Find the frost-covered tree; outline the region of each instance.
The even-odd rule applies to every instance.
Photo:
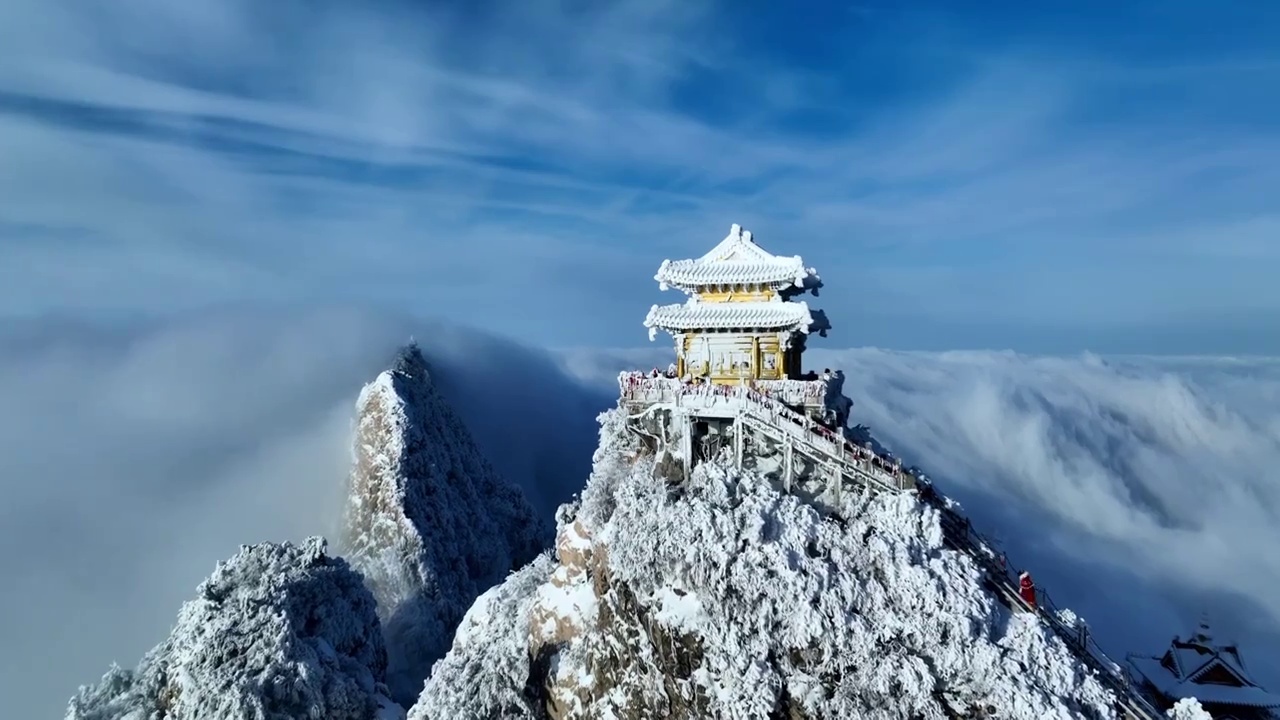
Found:
[[[477,596],[535,557],[550,539],[550,530],[532,510],[519,488],[504,481],[479,451],[465,425],[434,387],[426,362],[415,344],[402,349],[393,367],[362,389],[357,405],[353,468],[350,476],[343,552],[365,577],[378,602],[389,655],[388,681],[394,698],[408,706],[418,695],[433,663],[447,651],[456,626]]]
[[[1166,715],[1173,720],[1213,720],[1212,715],[1205,710],[1195,698],[1184,698],[1175,703],[1171,708],[1166,711]]]
[[[183,604],[176,626],[166,640],[147,654],[135,671],[113,666],[97,685],[82,687],[69,705],[67,720],[282,720],[286,718],[324,718],[328,720],[361,720],[402,717],[404,712],[387,699],[385,685],[386,657],[373,597],[344,559],[327,554],[325,540],[314,536],[301,545],[268,543],[243,547],[199,586],[196,599]]]
[[[937,512],[907,495],[846,497],[839,516],[829,516],[770,485],[766,478],[713,461],[700,465],[689,480],[678,484],[661,463],[630,438],[620,411],[604,413],[594,470],[579,503],[562,509],[556,550],[559,560],[534,563],[488,594],[468,616],[450,653],[436,668],[409,717],[700,718],[923,718],[1115,718],[1114,697],[1033,614],[1013,614],[990,595],[973,560],[944,546]]]
[[[479,597],[459,625],[452,649],[435,667],[429,684],[432,701],[430,705],[418,704],[410,718],[414,720],[434,720],[438,718],[466,718],[470,720],[511,720],[541,718],[545,689],[542,685],[545,669],[538,671],[536,658],[530,656],[528,642],[528,622],[539,587],[553,571],[554,563],[550,555],[543,555]]]

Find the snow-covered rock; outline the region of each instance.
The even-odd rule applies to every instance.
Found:
[[[1173,720],[1213,720],[1212,715],[1205,710],[1195,698],[1186,698],[1180,700],[1166,711],[1166,715]]]
[[[582,500],[561,509],[555,559],[544,555],[477,600],[408,716],[413,720],[442,717],[493,718],[849,718],[1115,718],[1115,698],[1033,614],[1011,613],[988,592],[972,559],[945,547],[937,512],[909,496],[846,497],[839,518],[824,515],[756,475],[714,462],[701,464],[687,483],[676,484],[659,461],[629,436],[620,410],[603,413],[601,443]]]
[[[520,490],[502,479],[477,449],[467,428],[433,385],[425,360],[415,344],[402,349],[393,367],[364,388],[357,403],[353,469],[350,476],[342,552],[364,576],[377,601],[389,655],[388,683],[395,698],[407,706],[417,697],[434,662],[446,653],[458,623],[477,596],[529,561],[550,542],[550,529],[534,513]]]
[[[177,624],[166,641],[149,652],[135,671],[112,667],[97,685],[82,687],[69,705],[67,720],[262,720],[282,718],[325,718],[329,720],[364,720],[403,717],[403,711],[386,697],[385,677],[386,661],[374,600],[357,573],[342,559],[327,554],[325,540],[314,536],[301,545],[268,543],[243,547],[234,557],[220,564],[198,590],[197,598],[182,605]]]

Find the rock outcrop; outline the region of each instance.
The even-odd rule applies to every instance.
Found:
[[[407,706],[417,697],[434,662],[447,652],[459,621],[480,594],[535,557],[551,540],[550,529],[538,518],[519,489],[503,480],[478,450],[467,428],[433,385],[426,362],[416,345],[404,347],[393,366],[364,388],[358,399],[353,468],[350,476],[343,553],[364,576],[377,601],[389,655],[389,683],[394,698]]]
[[[163,719],[168,720],[263,720],[279,718],[324,718],[328,720],[364,720],[403,717],[403,710],[388,700],[384,683],[387,660],[373,598],[356,572],[342,559],[328,554],[324,539],[315,537],[300,545],[267,543],[243,547],[234,557],[220,564],[198,590],[197,598],[183,605],[177,624],[167,640],[148,653],[135,671],[112,667],[97,685],[82,687],[69,705],[67,720]]]
[[[819,718],[1115,718],[1114,697],[1032,614],[1012,614],[987,591],[972,560],[945,547],[936,512],[909,496],[846,497],[839,515],[825,515],[753,474],[714,461],[700,465],[686,483],[672,482],[656,458],[628,436],[619,410],[602,414],[603,430],[592,476],[579,502],[561,508],[555,558],[546,555],[486,594],[469,613],[449,654],[441,661],[409,715],[413,718],[706,718],[815,720]]]

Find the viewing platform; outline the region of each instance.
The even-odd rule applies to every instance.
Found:
[[[811,380],[745,380],[738,385],[689,382],[676,378],[634,371],[621,373],[618,378],[621,400],[632,409],[657,405],[678,406],[694,414],[708,417],[729,418],[741,410],[744,402],[777,403],[794,412],[832,426],[843,426],[842,420],[847,419],[851,403],[843,394],[843,374],[834,374],[825,379]]]

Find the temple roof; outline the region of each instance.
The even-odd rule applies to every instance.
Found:
[[[767,329],[794,330],[807,333],[812,330],[823,332],[830,327],[822,311],[810,310],[805,302],[781,302],[705,303],[692,299],[684,304],[653,305],[643,323],[652,332],[659,328],[674,332],[697,329],[759,328]]]
[[[1280,695],[1268,692],[1254,682],[1235,643],[1215,642],[1207,620],[1203,619],[1195,634],[1186,639],[1175,637],[1166,653],[1160,657],[1130,656],[1129,664],[1171,702],[1192,696],[1202,703],[1273,708],[1280,707]]]
[[[719,284],[759,284],[796,287],[802,290],[816,289],[822,283],[813,268],[806,268],[800,256],[784,257],[773,255],[758,245],[750,232],[733,223],[727,237],[700,258],[671,261],[664,260],[654,278],[665,288],[673,286],[689,291],[702,287]]]
[[[1280,706],[1280,696],[1254,685],[1233,686],[1210,683],[1197,683],[1192,680],[1180,680],[1162,664],[1160,658],[1152,657],[1135,656],[1129,658],[1129,663],[1162,694],[1170,701],[1175,701],[1192,696],[1202,703],[1274,708]]]

